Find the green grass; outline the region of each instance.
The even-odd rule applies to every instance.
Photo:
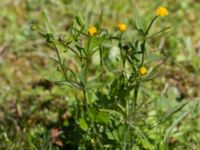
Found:
[[[200,20],[198,14],[200,7],[198,2],[187,0],[180,2],[171,1],[165,2],[157,0],[135,2],[120,0],[113,0],[109,1],[101,0],[96,1],[84,0],[61,0],[57,1],[51,0],[35,0],[17,1],[13,2],[6,0],[0,1],[0,99],[0,149],[45,149],[59,149],[59,145],[53,144],[51,137],[51,131],[55,128],[59,128],[66,132],[58,137],[65,143],[69,137],[67,133],[73,134],[72,130],[74,121],[70,113],[75,100],[73,96],[75,90],[67,86],[55,84],[52,80],[58,80],[63,77],[56,69],[56,63],[47,56],[56,56],[53,50],[49,47],[44,39],[35,31],[31,30],[32,25],[37,23],[46,28],[43,14],[43,10],[48,16],[53,29],[60,33],[68,32],[74,21],[77,14],[80,14],[84,19],[87,27],[99,21],[102,9],[103,13],[102,25],[110,31],[114,31],[119,21],[127,24],[129,32],[125,33],[126,38],[134,41],[137,34],[134,30],[136,8],[135,4],[137,3],[142,20],[141,21],[141,27],[146,28],[149,20],[151,20],[157,6],[162,5],[169,8],[169,16],[156,22],[152,33],[158,31],[161,27],[171,26],[170,32],[158,37],[151,39],[148,44],[149,52],[159,51],[151,55],[147,61],[155,60],[158,64],[149,64],[149,68],[159,65],[155,70],[158,77],[142,85],[139,95],[141,111],[139,117],[141,121],[137,130],[139,145],[145,145],[152,144],[156,150],[165,147],[161,144],[166,144],[168,148],[177,150],[188,149],[198,150],[200,146],[200,139],[198,135],[200,127],[200,104],[200,78],[199,74],[200,68],[200,43],[199,45],[200,32],[199,28]],[[168,58],[163,63],[157,60],[159,52]],[[75,61],[69,59],[68,63],[73,69]],[[119,65],[115,60],[111,67]],[[110,74],[110,80],[113,79],[114,74]],[[148,123],[149,127],[145,126]]]

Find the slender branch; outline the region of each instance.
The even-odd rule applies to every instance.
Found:
[[[75,53],[76,56],[80,57],[78,53],[72,48],[68,45],[66,45],[68,49],[69,48],[73,53]]]
[[[149,26],[148,27],[148,28],[145,33],[145,37],[147,35],[150,29],[154,22],[158,17],[159,16],[157,16],[153,18]]]
[[[60,66],[62,70],[65,80],[67,80],[67,76],[65,72],[64,66],[63,66],[61,57],[60,56],[59,51],[55,43],[53,43],[56,50],[56,52]]]

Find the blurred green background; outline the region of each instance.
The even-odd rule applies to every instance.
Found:
[[[194,112],[184,120],[184,132],[175,138],[180,138],[178,145],[175,141],[177,148],[182,144],[193,149],[200,147],[200,138],[197,134],[200,128],[200,115],[199,111],[200,89],[200,20],[199,16],[200,4],[199,0],[189,0],[179,1],[169,0],[165,1],[157,0],[95,0],[0,0],[0,134],[0,148],[21,149],[32,146],[39,145],[45,149],[50,149],[50,130],[59,126],[68,115],[68,105],[74,100],[68,87],[53,84],[49,80],[53,78],[59,78],[60,74],[56,69],[56,64],[48,57],[56,54],[47,46],[46,41],[39,36],[37,32],[31,30],[32,25],[37,24],[44,25],[44,20],[42,16],[43,10],[47,14],[51,21],[53,27],[58,33],[67,32],[72,24],[76,15],[79,14],[83,17],[88,27],[98,21],[102,10],[103,12],[103,18],[102,25],[109,30],[114,31],[119,21],[126,23],[130,34],[127,33],[127,38],[133,38],[134,32],[135,10],[137,4],[140,14],[144,29],[155,14],[155,9],[159,6],[166,6],[169,10],[169,15],[157,22],[154,26],[155,31],[167,26],[171,26],[170,32],[163,36],[151,40],[151,46],[150,51],[161,51],[168,59],[157,69],[158,73],[158,78],[146,84],[144,91],[147,96],[149,104],[148,110],[152,113],[156,110],[160,110],[164,114],[168,109],[177,105],[183,101],[187,101],[191,103],[186,109],[194,109]],[[68,61],[69,65],[73,65],[72,61]]]

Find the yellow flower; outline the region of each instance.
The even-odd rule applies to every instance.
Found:
[[[88,35],[91,36],[95,35],[97,32],[97,31],[96,27],[92,26],[88,29]]]
[[[125,32],[127,27],[126,26],[125,24],[121,23],[119,23],[118,26],[118,30],[121,32]]]
[[[144,75],[148,72],[147,71],[146,67],[143,66],[139,68],[139,74],[143,76]]]
[[[168,10],[164,7],[158,7],[156,11],[156,15],[159,16],[167,16],[168,14]]]

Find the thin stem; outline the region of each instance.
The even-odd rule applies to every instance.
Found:
[[[87,99],[85,85],[83,88],[83,93],[84,99],[83,104],[84,102],[84,111],[88,110]]]
[[[73,28],[75,30],[81,34],[87,37],[89,36],[83,32],[78,30],[79,29]]]
[[[61,58],[57,47],[55,43],[54,42],[54,46],[56,50],[56,52],[60,66],[62,70],[65,80],[67,80],[67,76],[65,72],[64,66],[63,66]]]
[[[139,78],[136,83],[136,87],[134,93],[134,111],[136,111],[137,101],[138,93],[141,79],[141,76],[139,76]]]
[[[68,45],[66,45],[68,49],[69,48],[76,56],[80,57],[78,53],[72,48]]]
[[[82,84],[82,88],[84,99],[84,106],[87,111],[88,106],[87,105],[87,96],[86,91],[87,77],[87,73],[88,69],[87,71],[88,65],[88,63],[90,55],[90,48],[89,50],[90,47],[91,37],[89,37],[89,42],[88,40],[87,48],[86,59],[84,59],[84,64],[82,65],[84,65],[82,69],[84,69],[84,80]]]
[[[84,63],[82,68],[84,73],[83,76],[82,88],[83,96],[84,110],[85,111],[86,111],[88,106],[87,105],[87,100],[86,91],[87,77],[87,69],[88,59],[87,61],[88,58],[85,59],[87,60],[84,59],[85,62]]]
[[[141,46],[142,56],[141,62],[140,66],[143,66],[144,62],[145,48],[146,40],[144,40]]]
[[[123,54],[122,41],[121,43],[123,33],[121,33],[119,39],[119,43],[120,53],[123,65],[124,68],[125,66],[125,58]]]
[[[150,29],[154,22],[158,17],[159,16],[155,16],[152,20],[149,26],[148,27],[148,28],[145,33],[145,36],[148,35]]]
[[[140,75],[138,79],[136,79],[136,85],[134,91],[134,99],[130,108],[129,106],[127,111],[128,113],[126,117],[128,120],[127,124],[124,124],[127,126],[124,136],[124,142],[123,142],[124,144],[123,149],[127,149],[127,142],[128,144],[127,140],[128,136],[129,135],[131,134],[128,134],[130,130],[132,122],[132,113],[134,116],[134,125],[136,121],[136,115],[137,109],[136,111],[138,93],[140,84],[141,77]],[[130,88],[133,88],[132,84],[131,86],[130,84]],[[135,139],[135,133],[134,135],[134,141]],[[128,146],[130,146],[129,144]]]
[[[103,76],[102,72],[103,68],[103,64],[102,51],[102,46],[99,46],[99,50],[100,60],[100,71],[101,69],[100,79],[102,82],[102,74]]]
[[[100,64],[102,70],[103,64],[102,51],[102,47],[100,46],[99,46],[99,50],[100,58]]]
[[[157,32],[152,34],[145,39],[147,40],[155,36],[160,34],[165,31],[172,28],[170,27],[172,26],[169,26]]]
[[[144,62],[144,53],[142,53],[142,54],[141,66],[143,66]]]
[[[134,118],[134,124],[136,124],[136,117],[137,109],[136,111],[138,93],[140,84],[141,76],[139,76],[139,78],[136,82],[136,86],[134,92],[134,99],[132,104],[129,110],[129,114],[127,115],[129,115],[129,119],[127,133],[129,133],[131,127],[132,117],[132,113],[134,115],[133,120]],[[134,140],[132,141],[135,141],[135,137],[136,137],[134,133]]]

